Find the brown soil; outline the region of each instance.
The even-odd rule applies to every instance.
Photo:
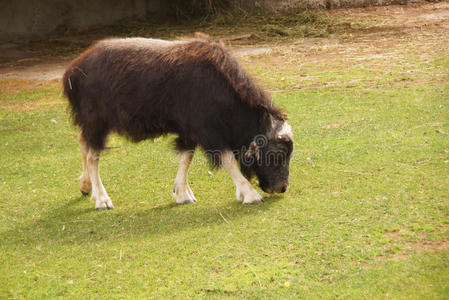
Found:
[[[322,70],[346,70],[351,67],[355,66],[372,71],[380,71],[380,77],[389,67],[404,66],[410,63],[423,62],[433,60],[437,57],[449,57],[449,2],[425,3],[402,6],[392,6],[333,10],[328,13],[339,21],[338,26],[344,28],[343,32],[329,38],[302,39],[288,43],[282,43],[272,46],[272,55],[261,57],[245,57],[240,60],[249,66],[256,65],[271,70],[274,65],[279,72],[295,74],[295,84],[288,87],[289,90],[341,87],[341,80],[329,81],[318,84],[310,74],[318,68]],[[426,82],[431,75],[433,81],[443,83],[448,81],[449,74],[434,73],[426,72],[424,68],[417,68],[410,73],[401,74],[388,84],[392,86],[406,86],[412,79],[414,83]],[[376,89],[377,77],[371,80],[361,79],[355,77],[346,83],[346,87],[361,86]],[[279,83],[279,89],[274,87],[273,92],[285,92],[286,86]],[[276,78],[267,78],[272,82]]]
[[[387,232],[383,235],[391,240],[389,246],[393,249],[395,245],[403,244],[405,239],[409,236],[416,235],[420,241],[414,242],[405,242],[405,246],[399,251],[390,251],[386,255],[378,256],[377,260],[381,261],[406,259],[410,257],[413,252],[418,253],[422,253],[427,252],[434,253],[445,250],[449,249],[449,239],[444,239],[440,241],[436,241],[426,240],[426,234],[423,232],[413,233],[412,231],[405,229],[402,229],[391,232]],[[446,225],[440,227],[434,230],[441,232],[445,232],[448,230],[448,226]]]
[[[446,53],[449,45],[449,1],[438,3],[420,3],[403,6],[391,6],[330,10],[329,15],[337,20],[338,33],[331,37],[325,38],[302,39],[288,42],[282,41],[272,43],[263,47],[254,48],[249,45],[245,48],[234,49],[235,53],[244,64],[271,67],[275,65],[277,69],[293,70],[297,72],[306,71],[308,67],[304,62],[313,67],[328,68],[334,68],[343,64],[347,66],[358,65],[368,62],[375,62],[393,64],[397,63],[405,57],[425,59],[427,57],[434,57],[436,53]],[[60,78],[69,60],[57,60],[50,58],[35,57],[20,51],[13,45],[2,45],[0,49],[3,63],[0,69],[0,79],[49,80]],[[290,88],[294,89],[311,88],[300,83]],[[405,76],[392,84],[402,84],[408,78]],[[448,74],[434,74],[445,80]],[[348,82],[348,86],[359,84],[359,82]],[[327,87],[337,83],[327,82]],[[321,86],[314,84],[312,88]]]

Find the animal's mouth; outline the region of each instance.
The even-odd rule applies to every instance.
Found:
[[[274,188],[267,187],[263,186],[260,186],[263,191],[269,194],[276,194],[285,193],[287,189],[288,185],[289,184],[282,184],[278,186],[277,186]]]
[[[265,187],[260,186],[262,187],[261,188],[264,192],[269,194],[273,194],[275,193],[273,189]]]

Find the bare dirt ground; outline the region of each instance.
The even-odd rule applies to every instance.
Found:
[[[339,20],[338,26],[346,28],[343,32],[327,38],[302,39],[288,43],[275,44],[271,46],[272,50],[270,55],[258,57],[250,56],[241,58],[245,65],[262,67],[269,70],[276,66],[277,73],[286,74],[280,79],[286,82],[271,86],[271,92],[281,92],[305,89],[314,89],[322,87],[337,87],[341,85],[342,79],[315,77],[312,75],[318,70],[328,70],[334,72],[342,71],[357,67],[366,71],[370,71],[373,77],[369,79],[354,76],[346,81],[346,88],[363,85],[368,88],[376,88],[376,82],[383,77],[387,69],[403,69],[405,73],[397,75],[389,84],[394,85],[405,85],[411,81],[418,82],[427,82],[430,76],[434,82],[449,83],[449,74],[427,71],[426,62],[430,63],[437,57],[449,57],[449,1],[439,3],[420,3],[404,6],[392,6],[334,10],[329,12],[331,16]]]
[[[252,47],[249,41],[247,47],[233,49],[234,53],[245,63],[256,63],[269,66],[276,65],[287,62],[291,66],[300,67],[303,60],[316,66],[331,67],[333,57],[335,65],[343,63],[349,65],[369,60],[388,57],[390,63],[394,63],[394,57],[407,55],[424,57],[431,56],[436,52],[447,53],[447,47],[449,40],[449,2],[438,3],[418,3],[405,6],[391,6],[333,10],[328,12],[330,16],[338,20],[337,25],[341,30],[333,36],[325,38],[307,38],[289,42],[275,42],[262,47]],[[0,68],[0,80],[14,79],[23,80],[36,80],[41,81],[57,79],[61,77],[70,59],[63,59],[45,58],[26,53],[18,49],[15,44],[0,45],[0,57],[3,62]],[[291,52],[296,54],[292,62],[289,56]],[[271,53],[268,60],[267,53]]]

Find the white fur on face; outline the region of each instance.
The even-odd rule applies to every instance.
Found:
[[[276,136],[281,137],[286,136],[290,138],[291,139],[293,139],[293,135],[291,130],[291,126],[285,121],[280,129],[276,134]]]

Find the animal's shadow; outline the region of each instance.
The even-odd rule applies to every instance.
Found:
[[[233,200],[224,200],[220,206],[191,204],[187,205],[179,205],[171,201],[167,204],[139,210],[138,208],[124,210],[118,209],[111,211],[97,211],[93,208],[93,204],[85,197],[78,197],[67,200],[60,206],[33,222],[18,226],[4,232],[0,233],[0,240],[6,245],[28,245],[45,244],[49,242],[61,244],[81,244],[89,242],[126,239],[130,236],[147,236],[157,234],[165,234],[175,231],[189,230],[217,223],[228,223],[233,220],[270,209],[271,205],[279,200],[282,196],[269,196],[264,203],[257,205],[245,205]],[[88,209],[81,201],[90,202]]]

